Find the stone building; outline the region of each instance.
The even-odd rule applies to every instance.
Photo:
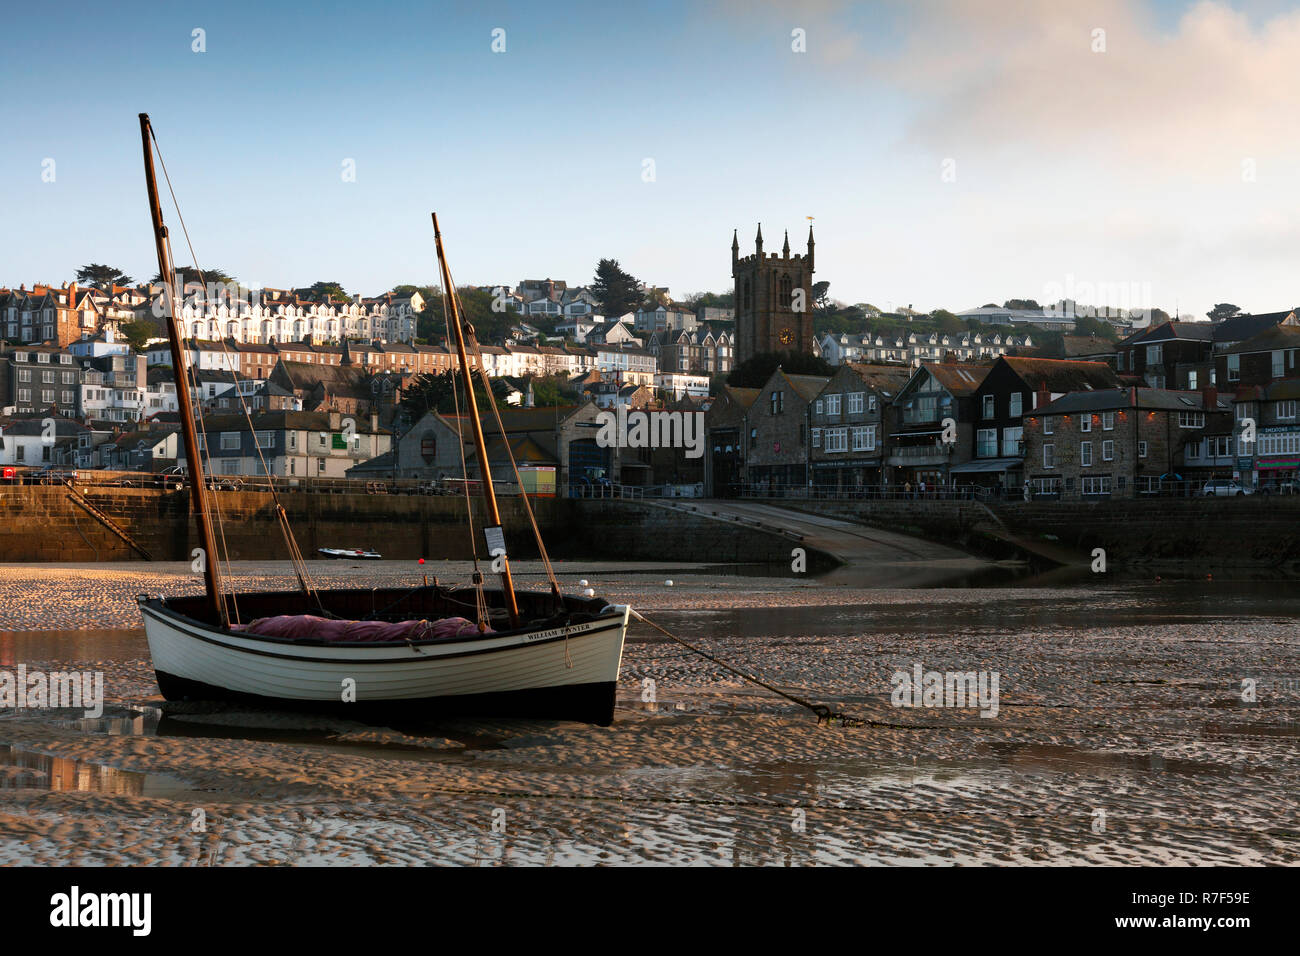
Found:
[[[1024,475],[1034,496],[1066,499],[1128,497],[1159,492],[1162,482],[1178,481],[1186,467],[1185,448],[1201,441],[1206,434],[1229,434],[1232,424],[1232,406],[1212,387],[1199,391],[1175,391],[1131,387],[1127,388],[1072,392],[1050,402],[1046,390],[1039,394],[1035,411],[1024,418]]]
[[[760,353],[793,352],[815,354],[818,348],[813,331],[812,277],[814,270],[814,238],[810,227],[806,254],[791,255],[787,232],[781,255],[765,254],[760,224],[756,238],[756,253],[741,259],[737,235],[733,233],[732,260],[736,316],[735,363],[740,364]]]
[[[788,374],[778,367],[769,378],[748,410],[745,421],[747,432],[744,441],[744,481],[764,492],[806,494],[808,483],[808,419],[811,404],[829,381],[829,377]]]
[[[743,477],[744,449],[747,434],[745,424],[747,414],[760,394],[760,389],[724,385],[710,404],[705,417],[705,426],[707,439],[705,461],[705,495],[712,497],[733,497],[739,493]]]
[[[911,368],[862,364],[845,364],[838,369],[814,400],[811,412],[810,464],[813,484],[816,488],[841,494],[881,483],[888,419],[886,411],[911,377]]]

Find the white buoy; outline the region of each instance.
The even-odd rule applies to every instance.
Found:
[[[589,583],[587,579],[582,579],[578,582],[580,587],[587,587]]]
[[[665,586],[670,587],[674,586],[673,585],[673,581],[670,579],[664,581]]]
[[[595,592],[593,588],[588,588],[583,592],[585,597],[595,597]]]

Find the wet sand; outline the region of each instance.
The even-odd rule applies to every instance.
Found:
[[[783,687],[884,726],[819,726],[810,714],[635,624],[629,633],[615,725],[607,729],[557,722],[451,720],[423,726],[379,727],[319,717],[165,703],[158,697],[133,595],[199,584],[186,565],[0,566],[0,668],[100,669],[111,706],[98,722],[68,712],[0,711],[0,862],[50,864],[713,864],[1294,864],[1300,860],[1300,829],[1294,797],[1300,783],[1299,597],[1283,587],[1229,582],[1010,581],[999,587],[880,588],[868,576],[827,584],[788,574],[732,576],[701,567],[608,564],[558,569],[567,588],[583,577],[610,600],[630,602],[673,631]],[[991,719],[967,709],[891,707],[891,675],[920,663],[925,670],[998,671],[1000,711]],[[464,565],[311,563],[322,584],[416,581],[421,572],[463,581]],[[237,565],[235,587],[289,586],[283,564]],[[1241,701],[1244,678],[1256,681],[1257,702]]]

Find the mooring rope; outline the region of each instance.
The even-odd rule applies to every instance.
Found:
[[[693,653],[710,661],[742,679],[765,689],[811,712],[817,717],[819,725],[853,727],[881,727],[893,729],[932,729],[943,730],[952,728],[941,725],[902,724],[849,715],[834,711],[824,704],[814,703],[800,696],[781,689],[756,676],[730,664],[679,637],[645,616],[634,608],[630,608],[631,615]]]

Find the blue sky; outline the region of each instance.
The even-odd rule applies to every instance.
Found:
[[[524,4],[398,3],[44,4],[6,10],[5,33],[22,39],[22,58],[6,63],[0,108],[10,144],[0,155],[6,229],[0,232],[0,285],[66,280],[85,261],[110,262],[139,279],[154,273],[135,114],[150,112],[202,265],[222,267],[247,283],[286,286],[333,278],[363,294],[436,277],[428,212],[438,210],[457,282],[485,284],[548,276],[586,283],[603,255],[676,294],[730,288],[729,245],[736,226],[746,251],[760,219],[769,249],[778,248],[783,228],[801,245],[809,216],[816,216],[819,277],[841,301],[959,310],[1018,295],[1045,299],[1056,288],[1119,290],[1135,304],[1202,313],[1218,300],[1261,311],[1293,306],[1300,182],[1299,14],[1291,3],[1015,3],[974,0],[793,4],[715,3]],[[793,29],[805,30],[806,53],[792,51]],[[206,52],[193,52],[192,30],[205,30]],[[496,27],[505,29],[506,52],[491,51]],[[54,159],[55,181],[42,182],[44,160]],[[1105,51],[1094,51],[1094,30],[1105,29]],[[341,177],[346,160],[355,161],[355,183]],[[643,181],[644,160],[654,160],[654,182]],[[177,262],[190,260],[175,232]]]

